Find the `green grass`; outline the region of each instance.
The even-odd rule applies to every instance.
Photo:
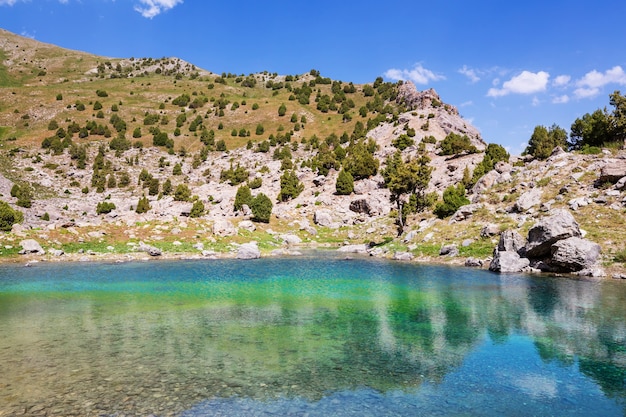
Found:
[[[6,58],[7,58],[5,52],[2,50],[0,50],[0,87],[11,87],[21,85],[15,79],[10,76],[6,67],[3,63]]]

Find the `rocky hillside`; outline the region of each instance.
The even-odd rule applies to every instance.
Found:
[[[381,79],[362,85],[326,79],[315,70],[301,75],[255,74],[214,74],[175,58],[108,59],[66,50],[0,31],[0,195],[25,218],[8,233],[1,235],[5,255],[15,254],[23,237],[34,237],[48,251],[129,256],[144,242],[168,251],[199,255],[235,250],[239,244],[255,240],[264,251],[302,244],[309,246],[341,246],[346,250],[364,251],[363,243],[376,255],[441,260],[441,250],[457,262],[473,256],[478,264],[487,264],[503,230],[512,229],[525,236],[533,224],[557,207],[571,211],[587,238],[601,245],[605,266],[616,267],[614,256],[623,250],[622,205],[620,172],[608,179],[599,173],[623,161],[622,153],[596,156],[557,152],[545,162],[512,158],[508,163],[500,162],[467,192],[472,204],[441,220],[427,210],[410,215],[402,235],[397,237],[395,205],[382,175],[387,158],[399,151],[407,162],[426,155],[433,173],[426,191],[440,197],[447,187],[458,184],[484,160],[486,145],[477,130],[461,117],[454,106],[444,103],[434,90],[418,91],[412,83],[386,83]],[[264,193],[274,203],[269,223],[249,221],[254,217],[248,205],[235,211],[236,192],[247,183],[254,197]],[[336,192],[340,171],[354,171],[354,191],[341,196]],[[283,177],[294,174],[303,190],[292,198],[284,198]],[[442,145],[450,135],[467,140],[466,147],[451,154]],[[30,191],[29,208],[24,206],[20,189]],[[137,210],[145,197],[149,210]],[[194,211],[200,201],[203,211]]]

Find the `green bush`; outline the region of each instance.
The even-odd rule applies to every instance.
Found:
[[[466,135],[461,136],[451,131],[444,139],[440,144],[441,154],[444,155],[455,155],[460,154],[464,152],[470,153],[474,153],[478,152],[477,148],[471,144],[470,138]]]
[[[253,214],[252,221],[258,222],[269,223],[272,211],[273,205],[269,197],[262,193],[261,193],[252,200],[250,207]]]
[[[15,210],[7,203],[3,201],[0,201],[0,231],[11,231],[13,224],[23,222],[23,213],[17,210]]]
[[[451,215],[457,211],[459,207],[469,204],[470,202],[465,196],[465,188],[461,182],[456,186],[450,186],[444,190],[443,197],[443,202],[438,203],[434,211],[437,216],[442,219]]]
[[[354,181],[352,176],[349,172],[345,170],[341,170],[337,178],[336,185],[336,193],[339,195],[350,195],[354,190]]]
[[[176,188],[174,195],[174,201],[189,201],[191,197],[191,192],[189,188],[186,184],[179,184]]]
[[[96,210],[96,214],[100,215],[101,214],[105,214],[109,213],[115,209],[116,207],[114,203],[108,202],[104,201],[106,202],[101,202],[97,204]]]
[[[237,211],[241,210],[244,205],[250,206],[253,198],[251,192],[250,187],[246,185],[243,185],[238,188],[235,199],[234,204],[234,210]]]
[[[291,171],[286,171],[281,177],[281,190],[278,196],[278,201],[287,201],[297,197],[304,189],[304,185],[300,182],[295,172]]]
[[[196,200],[193,205],[189,216],[192,218],[198,218],[204,215],[205,213],[205,207],[201,200]]]
[[[143,197],[139,199],[136,209],[136,213],[141,214],[148,212],[151,208],[151,207],[147,198],[148,197],[143,196]]]

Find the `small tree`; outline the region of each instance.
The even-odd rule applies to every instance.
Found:
[[[176,176],[181,175],[182,175],[182,167],[180,163],[176,163],[173,168],[173,170],[172,174]]]
[[[205,213],[205,207],[202,201],[198,199],[194,203],[190,212],[190,217],[193,218],[198,218],[204,215]]]
[[[287,110],[285,105],[283,104],[281,104],[278,110],[278,115],[281,117],[285,115]]]
[[[171,180],[168,178],[163,184],[162,191],[163,195],[167,195],[171,194],[173,186],[172,188],[172,185]]]
[[[176,188],[174,195],[174,201],[189,201],[191,197],[191,192],[190,190],[186,184],[179,184]]]
[[[148,212],[151,208],[151,207],[147,198],[148,197],[143,196],[143,197],[139,199],[136,209],[136,213],[141,214]]]
[[[252,221],[258,222],[269,223],[271,216],[273,205],[269,197],[262,193],[259,193],[252,201],[250,207],[253,214]]]
[[[251,206],[252,198],[250,187],[246,185],[243,185],[238,188],[235,198],[234,205],[234,210],[237,211],[241,210],[244,205]]]
[[[114,203],[104,201],[97,204],[96,210],[96,214],[100,215],[101,214],[107,214],[114,210],[116,207]]]
[[[339,195],[350,195],[354,190],[354,181],[352,176],[349,172],[345,170],[341,170],[337,178],[336,185],[336,193]]]
[[[281,177],[281,190],[278,196],[278,201],[287,201],[297,197],[304,189],[304,185],[300,182],[295,172],[291,171],[286,171]]]
[[[567,132],[555,124],[548,129],[545,127],[540,125],[536,126],[525,150],[526,153],[540,159],[547,159],[551,154],[554,149],[558,146],[565,148],[567,147]]]
[[[465,152],[470,153],[474,153],[478,152],[477,148],[472,144],[468,136],[466,135],[461,136],[451,131],[444,139],[440,144],[441,154],[444,155],[455,155],[460,154]]]
[[[461,182],[456,186],[450,186],[444,190],[443,197],[443,202],[438,203],[434,211],[437,216],[442,219],[451,215],[457,211],[461,206],[469,204],[470,202],[465,196],[465,188]]]
[[[6,202],[0,200],[0,231],[11,231],[13,224],[23,222],[23,214],[21,211],[15,210]]]

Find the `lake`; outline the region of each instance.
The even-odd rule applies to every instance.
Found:
[[[0,265],[0,416],[18,415],[77,416],[407,416],[423,415],[462,416],[623,416],[626,412],[626,283],[523,275],[497,275],[481,270],[421,265],[362,258],[347,260],[333,254],[318,253],[310,256],[239,261],[229,260],[54,264],[40,263],[33,266]]]

